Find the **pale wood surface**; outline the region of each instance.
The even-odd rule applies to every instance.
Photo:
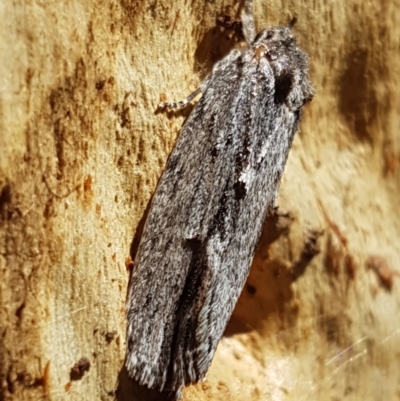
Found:
[[[201,78],[231,44],[215,26],[216,15],[223,11],[234,16],[239,8],[226,1],[149,1],[1,1],[0,12],[0,400],[146,400],[141,390],[129,390],[123,366],[125,347],[125,298],[129,275],[124,265],[133,239],[185,115],[155,114],[156,104],[165,97],[179,101],[196,88]],[[212,364],[207,381],[184,390],[184,400],[394,400],[400,397],[400,234],[400,112],[400,58],[399,1],[366,2],[361,0],[315,1],[255,1],[258,27],[287,23],[295,16],[299,19],[294,30],[302,47],[311,54],[311,76],[318,94],[305,110],[301,131],[296,136],[281,187],[278,205],[292,217],[280,219],[278,227],[267,224],[248,282]],[[309,261],[301,256],[311,230],[324,230],[318,240],[321,252]],[[70,381],[71,368],[83,357],[90,359],[90,369],[80,380]]]

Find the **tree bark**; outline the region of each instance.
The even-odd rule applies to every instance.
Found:
[[[154,112],[160,100],[180,100],[194,90],[216,61],[235,45],[234,34],[215,25],[220,12],[238,19],[240,5],[221,0],[192,2],[145,0],[44,2],[3,0],[0,9],[0,303],[0,400],[141,400],[155,395],[144,395],[142,389],[132,390],[123,368],[125,349],[125,299],[129,277],[125,262],[151,197],[188,110],[175,114]],[[282,182],[278,203],[281,215],[267,221],[247,283],[213,361],[207,380],[183,390],[184,400],[249,400],[394,399],[399,393],[400,250],[399,165],[400,158],[399,75],[400,18],[398,1],[372,2],[354,0],[330,2],[297,0],[291,2],[254,0],[258,28],[274,25],[286,25],[296,16],[298,21],[293,30],[301,46],[310,53],[311,77],[318,93],[311,104],[305,107],[300,131],[296,136]]]

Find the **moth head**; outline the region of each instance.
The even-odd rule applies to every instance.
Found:
[[[254,59],[261,63],[262,59],[267,60],[273,72],[275,80],[275,101],[281,103],[288,103],[292,90],[298,80],[298,60],[302,57],[297,47],[295,38],[291,31],[290,27],[274,27],[263,30],[256,37],[252,46],[254,50]]]
[[[289,89],[292,83],[286,81],[292,81],[293,69],[294,71],[296,63],[294,59],[297,55],[297,50],[296,41],[289,27],[274,27],[261,31],[256,37],[252,46],[254,50],[254,57],[259,61],[263,58],[267,59],[274,72],[275,77],[277,81],[284,79]]]
[[[267,29],[260,31],[254,40],[253,45],[264,45],[268,48],[270,47],[283,46],[290,47],[296,44],[295,38],[291,31],[290,27],[272,27]]]

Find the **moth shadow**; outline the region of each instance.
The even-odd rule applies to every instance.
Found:
[[[154,194],[153,194],[149,201],[143,214],[140,220],[132,240],[130,248],[130,255],[132,260],[134,261],[139,247],[140,242],[143,232],[146,220],[149,213],[153,198]]]
[[[279,260],[269,258],[269,250],[272,244],[278,240],[281,236],[288,236],[293,217],[289,214],[272,213],[265,221],[262,233],[256,251],[249,275],[230,320],[228,323],[224,333],[224,337],[229,337],[238,334],[246,333],[263,328],[267,320],[273,315],[282,316],[286,311],[286,307],[294,296],[291,287],[294,278],[292,269],[290,269]]]
[[[232,24],[236,21],[229,17],[230,13],[228,10],[224,13],[223,13],[217,18],[217,26],[210,29],[205,33],[198,46],[195,53],[196,64],[195,68],[202,78],[208,75],[211,71],[215,63],[222,59],[244,39],[241,29],[241,25],[239,30],[238,25]],[[228,26],[222,22],[218,22],[227,19],[232,26]]]
[[[137,381],[129,377],[126,367],[124,366],[121,370],[118,376],[118,381],[114,399],[116,401],[169,401],[173,399],[168,393],[161,393],[155,390],[148,389],[147,387],[139,385]]]

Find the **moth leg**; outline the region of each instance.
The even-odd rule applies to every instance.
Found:
[[[243,34],[247,44],[250,45],[252,44],[255,38],[256,34],[254,17],[253,12],[253,0],[246,0],[245,5],[245,9],[241,17]]]
[[[172,109],[181,109],[185,107],[200,93],[201,93],[201,87],[200,87],[196,89],[196,90],[183,100],[178,102],[163,102],[159,103],[158,107],[161,109],[167,108]]]

